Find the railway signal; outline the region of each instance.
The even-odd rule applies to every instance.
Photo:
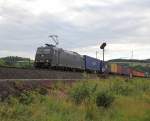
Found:
[[[103,63],[104,61],[104,50],[106,46],[107,45],[105,41],[103,44],[102,42],[102,46],[101,44],[100,49],[102,49],[103,51]]]
[[[102,42],[102,46],[101,44],[100,49],[104,49],[106,46],[107,45],[105,41],[103,44]]]
[[[105,73],[106,73],[105,67],[104,54],[104,50],[107,44],[105,43],[107,42],[103,42],[100,47],[101,50],[102,48],[103,52],[103,63],[102,72],[104,73],[104,77],[105,77]]]

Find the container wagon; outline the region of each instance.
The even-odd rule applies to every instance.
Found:
[[[122,74],[122,66],[118,64],[117,65],[117,74],[123,75]]]
[[[125,75],[129,75],[129,71],[128,67],[122,67],[122,74]]]
[[[84,55],[85,69],[86,70],[92,72],[90,71],[95,72],[102,72],[102,61],[98,59],[85,55]]]
[[[145,73],[134,70],[133,71],[133,76],[138,77],[145,77]]]
[[[117,74],[117,64],[110,64],[110,70],[112,74]]]

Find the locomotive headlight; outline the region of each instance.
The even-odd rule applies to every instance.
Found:
[[[46,60],[46,62],[49,62],[49,60]]]

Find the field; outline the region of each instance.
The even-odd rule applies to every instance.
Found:
[[[115,76],[117,77],[110,77],[106,79],[96,80],[80,81],[73,83],[56,82],[51,85],[51,88],[47,89],[38,90],[30,91],[25,91],[15,96],[11,96],[0,103],[0,121],[150,121],[150,80],[142,78],[136,78],[129,80],[126,78]]]

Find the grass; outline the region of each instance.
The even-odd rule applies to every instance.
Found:
[[[71,85],[58,82],[54,84],[52,90],[49,90],[49,95],[44,96],[34,91],[25,93],[18,97],[11,97],[6,101],[0,103],[0,121],[150,121],[150,80],[142,78],[135,78],[130,80],[120,77],[111,77],[107,79],[97,80],[79,81]],[[110,106],[106,108],[102,106],[103,107],[96,107],[96,97],[98,92],[102,92],[104,91],[109,92],[114,98],[114,100]],[[77,97],[82,97],[82,100],[80,100],[80,103],[75,103],[72,97],[72,94],[78,94]]]

